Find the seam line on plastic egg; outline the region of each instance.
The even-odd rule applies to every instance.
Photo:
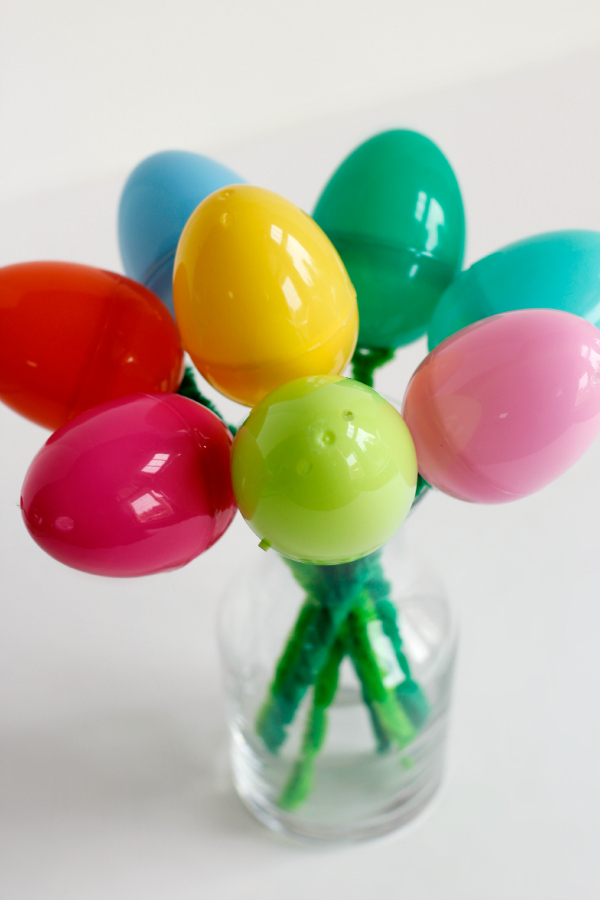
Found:
[[[327,234],[332,242],[334,238],[339,238],[351,242],[369,246],[380,247],[388,250],[399,251],[413,254],[415,257],[432,259],[438,262],[445,262],[436,256],[430,251],[418,250],[412,247],[406,247],[388,240],[370,236],[366,236],[350,232],[346,232],[335,230],[331,230]],[[451,264],[445,263],[449,266]]]
[[[274,358],[263,361],[254,365],[243,365],[239,366],[227,365],[204,356],[200,357],[203,363],[217,367],[220,370],[231,372],[248,372],[259,371],[267,366],[274,366],[294,362],[309,353],[319,349],[330,341],[343,331],[354,316],[356,310],[352,310],[344,321],[337,329],[322,340],[297,354],[293,357]],[[357,338],[348,357],[348,362],[352,358],[358,339]],[[313,374],[331,374],[329,373],[319,372]]]
[[[72,402],[69,407],[67,422],[71,420],[86,409],[79,408],[86,391],[89,387],[88,382],[93,372],[97,360],[102,358],[102,354],[106,351],[106,345],[110,338],[116,309],[119,281],[114,278],[112,291],[107,296],[107,313],[103,317],[100,333],[95,341],[94,348],[84,372],[78,383],[77,390]],[[105,270],[109,275],[118,274]]]
[[[162,269],[167,267],[167,264],[174,261],[176,250],[171,250],[156,262],[144,273],[142,282],[145,287],[148,287],[148,282],[152,280]]]

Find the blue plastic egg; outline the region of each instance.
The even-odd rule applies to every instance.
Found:
[[[150,156],[137,165],[127,179],[120,199],[118,217],[118,234],[120,251],[125,273],[157,294],[174,315],[172,281],[174,255],[181,232],[194,209],[211,193],[233,183],[245,183],[244,179],[228,168],[204,156],[186,151],[165,151]]]
[[[600,328],[600,232],[581,230],[566,230],[533,236],[510,245],[478,261],[465,271],[445,290],[434,311],[428,327],[428,348],[432,349],[447,337],[472,323],[496,314],[527,308],[551,308],[577,314]]]

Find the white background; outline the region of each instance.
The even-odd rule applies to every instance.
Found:
[[[63,568],[34,547],[21,524],[17,500],[24,472],[47,433],[0,407],[0,897],[4,900],[136,900],[345,898],[361,900],[374,894],[422,900],[588,900],[600,897],[600,775],[598,527],[600,442],[567,474],[538,495],[503,507],[470,506],[436,494],[423,503],[406,527],[407,539],[434,558],[462,617],[462,634],[446,781],[428,813],[395,837],[354,848],[308,849],[274,837],[251,819],[234,797],[228,774],[214,629],[217,604],[232,569],[257,553],[255,538],[239,519],[217,547],[178,573],[131,581],[107,581]],[[468,213],[468,262],[522,235],[563,227],[600,228],[600,60],[596,3],[407,3],[203,4],[119,4],[16,3],[4,0],[0,133],[4,200],[0,207],[0,262],[60,257],[118,269],[114,216],[122,179],[142,155],[167,146],[212,150],[249,179],[280,191],[309,210],[332,168],[358,141],[384,126],[413,127],[440,143],[456,168]],[[424,351],[419,343],[399,354],[377,381],[382,392],[398,397]]]
[[[362,109],[376,103],[524,67],[600,46],[600,5],[594,0],[387,0],[153,0],[2,0],[0,7],[0,199],[130,166],[154,150],[170,147],[208,149],[270,129],[338,112]]]

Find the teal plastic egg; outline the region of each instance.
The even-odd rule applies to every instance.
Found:
[[[357,293],[360,320],[359,345],[374,348],[394,348],[417,339],[424,333],[433,310],[442,294],[461,267],[465,240],[465,218],[458,182],[447,159],[433,142],[421,134],[405,130],[391,130],[377,135],[361,145],[341,164],[324,189],[312,215],[334,244],[346,267]]]
[[[512,244],[478,261],[456,279],[444,293],[432,316],[428,329],[429,348],[432,349],[447,337],[475,322],[495,314],[529,308],[548,308],[561,310],[581,316],[600,327],[600,231],[566,230],[537,235]]]

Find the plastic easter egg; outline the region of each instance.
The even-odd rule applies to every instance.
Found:
[[[308,216],[284,198],[258,187],[236,186],[213,193],[194,212],[183,231],[176,254],[174,282],[175,311],[183,343],[202,375],[224,395],[251,407],[273,389],[286,382],[305,375],[340,373],[351,358],[357,338],[358,318],[355,293],[342,264],[330,241]]]
[[[236,435],[232,453],[232,482],[238,506],[253,531],[266,543],[287,557],[304,562],[327,565],[350,561],[372,552],[384,544],[406,518],[415,494],[417,471],[415,449],[408,430],[398,411],[369,387],[347,378],[317,376],[298,379],[275,390],[257,405]]]
[[[431,318],[428,328],[428,339],[430,349],[450,335],[472,323],[488,316],[517,309],[534,308],[548,308],[561,309],[583,317],[600,326],[600,231],[571,230],[537,235],[510,245],[480,260],[458,276],[442,296]]]
[[[500,503],[524,497],[544,487],[568,469],[585,451],[600,432],[600,331],[588,321],[564,311],[532,309],[510,312],[481,320],[446,339],[428,355],[411,378],[404,401],[403,415],[415,442],[420,474],[433,486],[460,499],[485,503]]]
[[[407,130],[391,130],[377,135],[361,145],[341,164],[324,189],[314,211],[314,219],[331,239],[342,259],[357,292],[360,320],[359,345],[374,348],[394,348],[414,340],[423,334],[436,303],[461,266],[465,239],[465,218],[459,186],[448,161],[436,145],[423,135]]]
[[[142,283],[159,296],[173,314],[172,278],[175,250],[185,223],[198,204],[214,191],[232,183],[244,183],[244,179],[228,168],[209,158],[195,153],[183,151],[163,151],[144,159],[130,174],[123,189],[119,204],[118,223],[119,246],[125,271],[127,275]]]
[[[43,426],[54,430],[82,411],[105,401],[138,391],[171,392],[177,389],[183,373],[183,352],[175,323],[157,297],[141,285],[120,275],[88,266],[58,262],[35,262],[13,265],[0,269],[0,399],[17,412]]]
[[[21,504],[24,521],[32,537],[46,553],[68,566],[95,574],[124,577],[146,575],[181,567],[214,544],[230,524],[236,509],[231,487],[229,468],[231,437],[225,425],[211,412],[195,402],[179,395],[138,394],[101,405],[84,413],[54,433],[33,460],[23,484]]]

